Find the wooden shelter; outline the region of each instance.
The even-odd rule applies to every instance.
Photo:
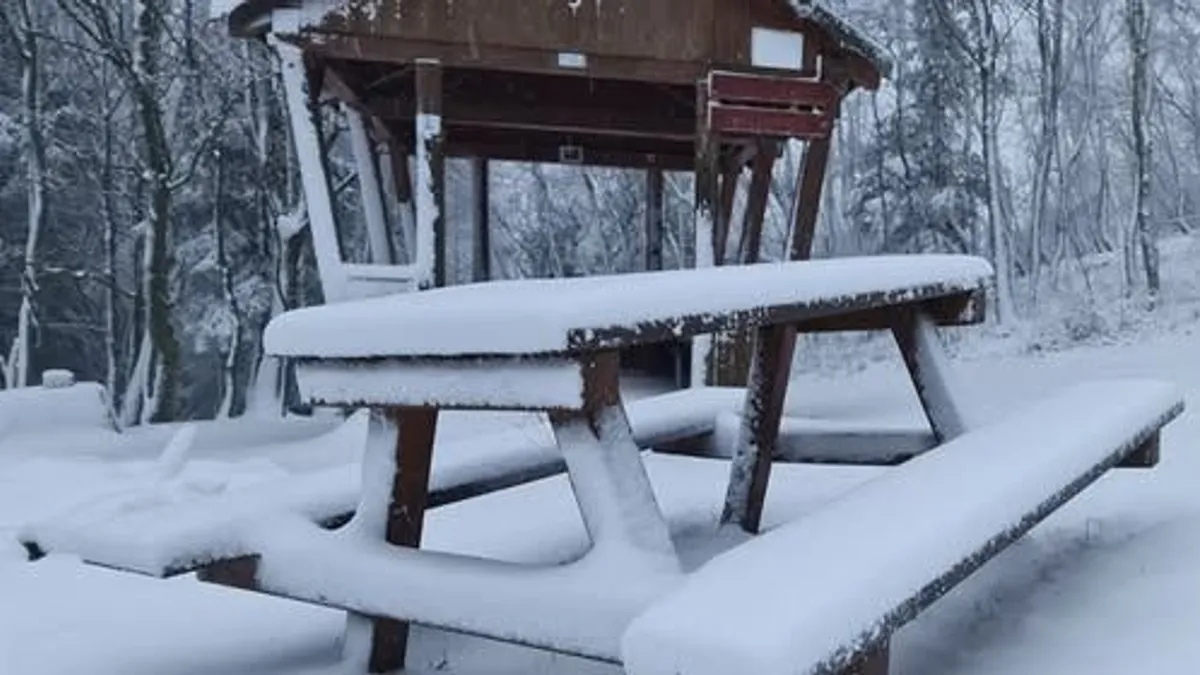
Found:
[[[474,280],[491,279],[488,219],[488,162],[493,159],[612,166],[647,170],[646,269],[662,269],[663,171],[695,171],[695,267],[757,262],[773,167],[786,139],[809,142],[792,215],[791,258],[809,257],[832,133],[841,100],[856,88],[876,89],[889,65],[878,47],[817,0],[259,0],[248,0],[234,9],[229,20],[234,35],[268,38],[282,58],[320,271],[328,302],[446,284],[445,159],[453,156],[474,160]],[[347,264],[341,256],[328,171],[313,104],[333,98],[349,111],[371,255],[370,264]],[[713,347],[706,341],[693,351],[691,380],[734,385],[745,379],[746,349]],[[740,176],[749,168],[750,178],[739,242],[729,241]]]

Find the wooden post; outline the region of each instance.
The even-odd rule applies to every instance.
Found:
[[[395,256],[394,260],[398,264],[410,264],[415,262],[416,253],[415,236],[415,217],[413,199],[413,189],[409,164],[409,150],[394,139],[387,140],[386,157],[381,160],[382,179],[395,213],[395,222],[390,233],[394,246]]]
[[[772,461],[776,453],[797,333],[794,325],[780,325],[758,330],[755,337],[742,425],[735,451],[721,524],[738,523],[747,533],[757,533],[760,528]]]
[[[733,211],[740,179],[742,168],[735,158],[730,158],[730,164],[723,167],[721,174],[717,216],[714,224],[713,245],[715,265],[720,266],[726,265],[727,261]]]
[[[419,59],[415,62],[417,111],[416,116],[416,134],[417,176],[415,194],[417,237],[417,265],[422,275],[418,285],[422,288],[446,286],[445,164],[442,121],[443,97],[441,64],[437,60]]]
[[[753,264],[759,262],[761,255],[761,239],[777,153],[777,144],[760,140],[752,165],[751,180],[744,212],[742,238],[739,247],[741,264]]]
[[[368,132],[366,121],[361,113],[343,105],[348,122],[353,153],[355,157],[359,184],[360,197],[370,250],[370,262],[379,265],[391,265],[394,260],[383,199],[383,194],[379,170],[378,154]]]
[[[743,425],[734,454],[722,522],[738,522],[746,532],[756,533],[760,527],[772,460],[776,451],[779,426],[782,416],[795,348],[797,333],[795,326],[781,326],[757,332],[749,379]],[[789,256],[792,260],[805,260],[811,258],[816,223],[829,153],[829,138],[810,141],[793,208],[793,225]]]
[[[711,132],[709,124],[709,95],[707,78],[697,82],[697,98],[696,109],[697,123],[695,147],[695,198],[693,219],[695,241],[694,268],[715,267],[717,260],[714,242],[720,188],[719,141]],[[706,386],[710,378],[710,358],[712,351],[712,337],[702,336],[693,339],[690,384],[693,388]]]
[[[655,167],[647,170],[646,177],[646,197],[647,201],[645,233],[646,237],[645,266],[646,271],[658,271],[664,269],[664,253],[663,249],[664,241],[664,219],[663,204],[664,174],[662,169]]]
[[[492,279],[491,262],[490,197],[490,164],[486,158],[477,157],[472,159],[472,177],[474,214],[473,261],[473,281],[478,282],[486,282]]]
[[[790,260],[807,260],[811,258],[815,237],[815,232],[826,173],[832,137],[810,140],[792,209],[792,224],[790,250]]]
[[[346,275],[342,262],[332,198],[332,189],[323,155],[317,112],[312,104],[320,93],[311,91],[305,61],[299,48],[280,41],[271,41],[281,60],[282,76],[304,192],[317,268],[325,301],[331,303],[347,300]]]
[[[644,565],[647,571],[675,575],[682,571],[667,523],[657,502],[637,444],[634,440],[620,396],[619,381],[619,356],[616,351],[589,355],[584,362],[584,410],[577,412],[551,413],[552,428],[569,473],[571,486],[594,551],[602,554],[620,550],[623,560]]]
[[[967,431],[967,425],[958,406],[959,399],[954,390],[952,375],[947,367],[944,350],[937,335],[937,328],[932,319],[918,310],[898,311],[893,324],[893,333],[932,430],[938,443],[943,443],[956,437]]]
[[[392,545],[416,548],[420,546],[427,500],[434,438],[437,424],[436,408],[372,410],[368,442],[363,462],[362,499],[353,521],[346,527],[366,538],[382,538]],[[409,629],[407,622],[351,614],[347,621],[345,648],[349,668],[374,674],[389,673],[405,668]],[[388,494],[384,502],[372,501],[371,496]]]

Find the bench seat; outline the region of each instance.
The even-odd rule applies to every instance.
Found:
[[[854,308],[861,311],[981,291],[993,272],[988,262],[975,257],[944,255],[899,255],[711,268],[584,278],[492,282],[302,309],[285,314],[271,321],[264,338],[267,352],[280,357],[336,359],[477,356],[522,356],[571,353],[622,346],[635,333],[643,343],[708,332],[737,324],[765,324],[768,313],[796,321],[826,317]]]
[[[273,514],[294,514],[312,522],[328,524],[345,521],[358,505],[361,468],[355,463],[293,477],[277,483],[252,486],[230,493],[176,502],[168,495],[155,495],[150,487],[145,494],[117,495],[103,502],[88,504],[64,516],[28,526],[18,535],[26,547],[38,555],[54,552],[76,554],[91,563],[159,577],[184,574],[212,562],[255,553],[245,531],[256,521]],[[431,505],[442,505],[563,472],[563,460],[548,429],[542,438],[532,438],[526,429],[489,435],[486,440],[468,437],[439,444],[431,482]],[[629,418],[637,441],[644,447],[711,432],[718,414],[737,408],[743,391],[717,388],[682,391],[638,400],[629,405]],[[329,434],[327,442],[345,446],[349,456],[366,442],[366,425],[361,416]]]
[[[979,428],[862,485],[814,513],[719,556],[691,576],[683,586],[636,619],[623,638],[622,655],[629,675],[726,675],[737,672],[771,675],[843,673],[867,656],[885,649],[892,633],[1079,492],[1140,450],[1156,449],[1159,429],[1183,411],[1182,399],[1174,388],[1155,381],[1113,381],[1082,385],[1053,396],[995,424]]]

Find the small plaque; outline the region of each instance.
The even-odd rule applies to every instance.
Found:
[[[580,69],[586,69],[588,62],[586,54],[571,52],[560,52],[558,55],[558,65],[563,68]]]

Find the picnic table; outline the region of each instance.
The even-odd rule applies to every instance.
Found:
[[[403,668],[409,622],[615,663],[638,675],[709,675],[748,668],[759,674],[886,672],[889,637],[897,628],[1112,467],[1155,465],[1160,429],[1183,409],[1177,392],[1161,383],[1102,383],[1063,393],[1001,424],[976,428],[963,412],[936,328],[982,322],[990,265],[973,257],[928,255],[827,260],[561,280],[528,280],[468,286],[299,310],[274,319],[265,336],[268,352],[293,360],[302,396],[318,405],[368,409],[370,417],[357,506],[348,522],[334,530],[301,512],[265,514],[249,543],[211,555],[200,576],[209,581],[348,611],[346,658],[358,672],[384,673]],[[636,345],[748,330],[756,337],[721,520],[728,527],[758,533],[773,462],[782,460],[778,441],[796,336],[804,331],[886,329],[892,331],[939,448],[890,471],[813,515],[767,533],[685,575],[648,476],[619,386],[619,350]],[[420,549],[430,489],[439,410],[535,410],[547,413],[591,547],[582,558],[561,566],[534,567]]]

